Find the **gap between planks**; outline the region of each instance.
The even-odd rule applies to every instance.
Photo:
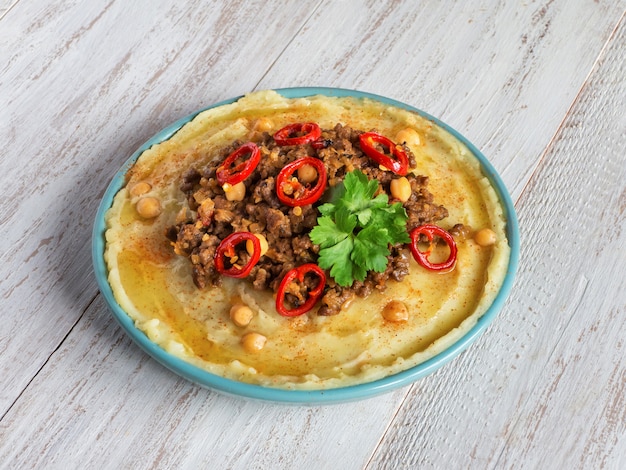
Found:
[[[101,294],[99,290],[98,290],[88,303],[67,332],[58,343],[45,360],[32,376],[25,384],[21,391],[17,394],[15,398],[0,417],[0,422],[2,422],[7,415],[21,398],[33,382],[47,365],[59,349],[62,347],[66,340],[71,334],[83,318],[92,305]]]
[[[14,2],[7,5],[0,5],[0,21],[2,21],[7,14],[16,6],[19,1],[20,0],[15,0]]]
[[[600,62],[605,56],[607,49],[613,41],[620,27],[626,18],[626,10],[624,10],[599,52],[587,75],[583,81],[579,90],[565,113],[563,118],[557,127],[555,132],[550,139],[544,150],[537,161],[514,203],[515,208],[517,209],[522,198],[526,191],[528,186],[534,179],[537,172],[542,165],[547,155],[553,146],[555,141],[563,129],[568,118],[571,114],[574,107],[579,100],[582,94],[589,85],[590,79],[597,70]]]
[[[256,91],[259,86],[278,61],[293,42],[300,32],[305,28],[309,21],[316,13],[323,2],[323,0],[321,0],[312,10],[311,12],[303,22],[302,24],[285,45],[282,50],[278,53],[274,59],[269,65],[266,70],[254,86],[252,90]]]
[[[556,142],[573,110],[583,94],[588,87],[591,79],[598,70],[600,62],[605,58],[607,50],[613,42],[618,31],[626,17],[626,9],[620,17],[599,52],[588,73],[582,83],[578,92],[572,101],[565,114],[546,146],[539,158],[524,186],[516,199],[514,204],[517,209],[521,200],[525,194],[530,183],[534,180],[537,173]],[[412,384],[407,390],[403,398],[399,403],[383,432],[380,437],[369,458],[363,468],[368,470],[375,461],[375,457],[387,437],[392,424],[402,409],[404,404],[407,400],[416,384]],[[573,313],[580,307],[589,284],[589,279],[582,274],[579,279],[576,291],[575,301],[571,304]],[[563,336],[563,333],[550,352],[550,357],[552,357]],[[504,447],[496,459],[496,464],[500,461]],[[512,427],[516,428],[519,424],[519,419]],[[568,324],[572,321],[573,317],[571,315]],[[509,439],[514,434],[510,433]],[[526,401],[530,400],[529,396]]]

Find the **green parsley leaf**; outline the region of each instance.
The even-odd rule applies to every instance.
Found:
[[[390,253],[387,242],[388,236],[386,229],[370,225],[359,232],[354,239],[354,246],[352,254],[352,260],[357,264],[364,267],[367,271],[372,270],[378,272],[382,272],[386,269],[388,262],[387,257]]]
[[[310,232],[310,238],[322,248],[327,248],[336,245],[348,237],[350,235],[345,231],[340,230],[335,223],[330,217],[322,217],[317,219],[318,225]]]
[[[376,211],[371,223],[376,226],[385,227],[388,234],[388,242],[392,244],[401,243],[406,243],[410,242],[410,238],[406,229],[406,221],[407,219],[406,212],[402,205],[398,202]]]
[[[330,274],[340,286],[348,286],[352,284],[355,279],[364,280],[367,272],[351,261],[350,256],[353,250],[354,244],[353,239],[348,237],[335,245],[320,251],[320,255],[318,259],[318,265],[324,269],[330,269]]]
[[[353,232],[357,225],[357,217],[345,208],[341,208],[335,212],[335,221],[338,229],[349,234]]]
[[[411,240],[406,230],[407,214],[400,202],[389,205],[387,195],[383,193],[374,196],[378,190],[379,183],[375,180],[370,180],[359,170],[346,174],[343,182],[336,188],[332,200],[318,208],[322,216],[317,219],[318,224],[310,233],[311,240],[320,247],[318,265],[324,269],[330,269],[330,274],[339,285],[346,287],[351,286],[355,280],[364,281],[368,271],[383,272],[387,267],[388,262],[387,257],[390,253],[389,245],[407,243]]]

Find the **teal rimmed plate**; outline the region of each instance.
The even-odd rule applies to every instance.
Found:
[[[414,107],[382,96],[346,89],[315,87],[300,87],[274,90],[288,98],[297,98],[318,95],[345,97],[370,98],[387,104],[412,111],[435,123],[461,141],[474,155],[481,165],[483,172],[495,189],[501,203],[506,221],[506,232],[511,250],[505,279],[496,297],[485,313],[467,333],[449,347],[430,359],[402,372],[368,383],[324,390],[289,390],[272,388],[235,381],[210,373],[168,353],[149,339],[142,331],[137,328],[132,320],[116,301],[108,281],[108,270],[104,259],[105,243],[105,213],[111,207],[115,194],[124,186],[126,173],[143,152],[154,145],[167,140],[202,111],[237,101],[240,97],[222,101],[183,118],[165,128],[142,145],[126,162],[113,178],[100,203],[93,228],[92,255],[95,274],[101,293],[115,318],[133,341],[158,362],[178,375],[202,386],[231,395],[282,403],[325,404],[344,402],[367,398],[408,385],[438,369],[462,352],[477,339],[502,309],[512,287],[519,257],[519,230],[514,205],[502,180],[487,158],[470,142],[458,132],[436,118]]]

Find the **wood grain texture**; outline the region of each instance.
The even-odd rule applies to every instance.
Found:
[[[6,15],[11,8],[16,4],[18,0],[0,0],[0,20],[2,19],[4,15]]]
[[[442,119],[467,137],[484,152],[500,172],[513,197],[517,198],[537,165],[537,160],[578,93],[600,50],[607,41],[626,5],[625,1],[591,3],[556,1],[519,2],[491,1],[478,6],[473,2],[428,2],[419,6],[411,2],[385,2],[360,0],[353,2],[329,2],[316,10],[311,19],[260,83],[261,88],[294,86],[315,84],[358,89],[399,99]],[[294,56],[315,46],[307,56],[317,67],[293,67]],[[321,26],[336,31],[336,35],[320,34]],[[368,15],[358,15],[358,11],[367,11]]]
[[[3,308],[0,344],[0,465],[9,468],[405,468],[563,468],[623,468],[625,455],[624,260],[624,72],[624,1],[604,2],[531,1],[520,4],[494,0],[469,5],[459,2],[353,1],[156,2],[23,0],[0,3],[0,176],[4,196],[0,201],[0,301]],[[524,249],[518,281],[502,315],[469,352],[415,386],[363,402],[327,407],[288,407],[227,397],[195,386],[171,374],[140,351],[115,324],[99,295],[91,273],[91,227],[97,204],[112,175],[142,142],[171,122],[203,106],[255,89],[309,85],[354,88],[400,99],[442,118],[466,135],[491,159],[518,201]],[[583,250],[594,255],[586,258],[562,256]]]
[[[291,7],[278,10],[261,1],[239,5],[223,2],[202,9],[203,1],[182,8],[165,2],[150,3],[149,14],[144,13],[145,4],[120,2],[56,2],[19,2],[2,20],[0,89],[11,91],[0,95],[2,114],[0,137],[5,144],[0,169],[4,197],[0,207],[0,222],[2,226],[0,282],[3,304],[11,307],[4,319],[0,341],[0,414],[5,411],[75,324],[98,291],[91,273],[91,229],[98,202],[109,180],[136,148],[162,127],[203,106],[252,89],[282,50],[284,38],[294,35],[310,13],[307,6],[291,1]],[[270,18],[262,30],[246,26],[259,16]],[[233,62],[248,64],[243,69],[232,67]]]
[[[99,296],[83,318],[1,422],[0,431],[0,462],[11,462],[14,468],[275,468],[283,461],[298,469],[315,463],[317,468],[327,468],[332,464],[342,468],[353,467],[355,455],[341,450],[354,445],[354,438],[364,427],[371,431],[358,442],[367,450],[376,446],[375,436],[380,436],[385,430],[386,422],[375,422],[368,410],[378,405],[375,398],[338,407],[310,407],[277,405],[233,398],[203,389],[175,376],[149,358],[132,343],[109,314]],[[403,391],[388,395],[389,401],[399,403]],[[85,359],[77,362],[77,354]],[[150,449],[149,454],[137,450]]]
[[[626,341],[626,231],[626,93],[626,65],[623,60],[626,42],[626,21],[622,24],[545,155],[538,170],[518,202],[523,244],[518,280],[510,302],[487,335],[454,365],[431,380],[416,384],[385,439],[371,468],[436,468],[443,460],[455,468],[553,468],[548,462],[570,469],[606,468],[621,469],[626,465]],[[433,399],[424,407],[424,395]]]

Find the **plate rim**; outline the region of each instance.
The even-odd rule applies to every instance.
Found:
[[[204,111],[235,102],[246,95],[241,95],[206,106],[177,120],[156,133],[131,154],[111,179],[98,206],[92,232],[92,263],[98,287],[115,319],[136,344],[153,359],[177,375],[201,386],[233,396],[280,403],[317,405],[340,403],[373,397],[409,385],[441,368],[468,348],[486,329],[502,310],[514,283],[519,260],[520,244],[518,220],[513,201],[503,181],[491,163],[480,150],[459,132],[441,120],[418,108],[394,99],[372,93],[345,88],[321,87],[289,87],[270,89],[287,98],[304,98],[317,95],[344,97],[367,98],[414,112],[440,126],[464,144],[477,159],[484,174],[496,191],[504,213],[510,255],[504,280],[492,303],[472,328],[446,349],[425,361],[408,369],[386,377],[365,383],[336,388],[312,390],[292,390],[247,383],[226,378],[203,369],[167,352],[148,338],[116,301],[108,280],[108,270],[104,259],[106,223],[105,214],[112,204],[114,196],[124,185],[126,174],[142,153],[154,145],[169,139],[182,127]]]

